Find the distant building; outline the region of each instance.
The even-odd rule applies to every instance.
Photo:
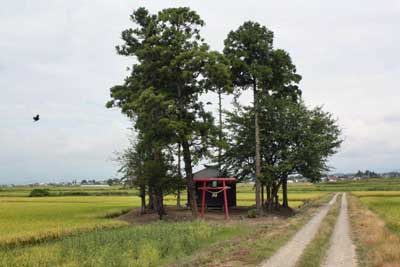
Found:
[[[107,184],[83,184],[81,185],[79,186],[81,187],[111,187]]]
[[[327,182],[337,182],[338,181],[338,177],[334,175],[329,175],[327,178]]]

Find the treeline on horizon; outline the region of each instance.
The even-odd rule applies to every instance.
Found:
[[[113,186],[120,185],[129,187],[132,185],[124,178],[111,178],[109,179],[103,179],[99,180],[93,179],[81,179],[83,180],[75,179],[70,181],[56,182],[39,182],[19,184],[15,184],[11,183],[7,184],[0,184],[0,186],[38,186],[42,185],[51,186],[68,186],[91,185],[106,185]],[[367,178],[400,178],[400,171],[380,172],[373,171],[367,170],[363,171],[359,170],[354,173],[331,173],[340,178],[350,178],[354,177]],[[290,178],[304,178],[303,176],[299,175],[291,175]],[[329,175],[331,174],[322,174],[321,178]],[[250,180],[246,180],[248,181],[243,182],[250,182]]]

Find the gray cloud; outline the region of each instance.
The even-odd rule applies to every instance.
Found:
[[[398,99],[400,95],[396,86],[400,71],[400,55],[397,51],[400,41],[397,26],[400,22],[400,3],[394,0],[379,2],[370,0],[334,1],[233,1],[104,1],[73,1],[59,0],[17,1],[5,0],[0,11],[0,86],[2,94],[0,101],[0,182],[24,182],[39,178],[46,180],[59,179],[103,178],[115,175],[117,167],[110,160],[114,151],[120,150],[127,145],[129,121],[116,110],[106,110],[104,105],[109,96],[109,87],[121,82],[126,74],[125,68],[134,61],[116,55],[114,48],[119,42],[120,31],[130,26],[129,15],[134,8],[144,5],[154,12],[170,6],[189,6],[198,11],[207,24],[202,33],[213,49],[222,50],[224,38],[229,31],[235,29],[245,20],[255,20],[275,31],[275,46],[285,49],[291,54],[303,79],[301,85],[306,103],[311,106],[324,105],[325,109],[335,114],[344,130],[345,143],[339,153],[333,157],[330,163],[337,171],[351,171],[367,168],[381,170],[399,169],[400,133]],[[39,124],[32,124],[31,117],[37,113],[43,114]],[[242,102],[251,102],[251,96],[244,94]],[[212,95],[204,97],[211,99]]]
[[[384,122],[389,124],[393,123],[396,124],[400,123],[400,111],[399,114],[392,114],[386,115],[383,119]]]

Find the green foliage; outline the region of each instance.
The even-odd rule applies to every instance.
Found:
[[[108,219],[122,214],[130,210],[140,207],[141,203],[136,190],[129,190],[130,196],[56,196],[37,198],[28,198],[29,191],[27,187],[6,189],[10,191],[0,193],[0,247],[4,244],[16,245],[21,244],[33,244],[74,234],[104,227],[116,227],[125,225],[124,221]],[[290,206],[295,207],[301,207],[305,201],[318,198],[326,193],[316,185],[303,185],[294,184],[290,191]],[[102,191],[94,191],[96,188],[64,187],[48,187],[50,193],[62,195],[71,192],[80,192],[88,194],[112,194],[118,192],[118,187],[102,188]],[[239,206],[254,206],[254,191],[252,185],[238,184],[237,189],[237,200]],[[167,195],[164,200],[167,205],[176,205],[176,195]],[[182,202],[187,202],[187,194],[183,190],[182,195]],[[323,192],[314,192],[310,190],[319,190]],[[11,195],[19,197],[6,197]]]
[[[232,74],[233,84],[242,89],[252,88],[256,94],[257,90],[264,95],[268,95],[272,94],[282,97],[290,96],[295,100],[301,93],[297,85],[301,81],[301,76],[296,73],[296,68],[287,52],[281,49],[273,49],[273,39],[274,35],[272,31],[256,22],[248,21],[243,24],[235,31],[231,31],[224,42],[225,46],[224,53],[230,61]]]
[[[322,265],[325,258],[330,247],[332,235],[334,230],[336,221],[340,211],[340,194],[335,203],[329,210],[326,216],[323,220],[315,236],[307,246],[303,252],[300,258],[296,264],[296,267],[318,267]]]
[[[152,166],[143,168],[143,175],[152,179],[147,179],[148,185],[159,195],[166,184],[170,184],[166,178],[174,176],[171,170],[177,168],[165,168],[171,161],[165,158],[175,144],[182,144],[187,182],[191,184],[192,174],[192,164],[209,155],[209,147],[215,143],[214,132],[214,120],[211,113],[205,111],[204,105],[199,99],[200,95],[209,90],[220,90],[224,87],[230,87],[229,69],[222,55],[216,52],[209,52],[209,47],[200,36],[200,29],[204,24],[199,15],[195,12],[186,7],[165,9],[155,14],[151,14],[144,8],[139,8],[133,12],[131,18],[136,27],[122,32],[123,45],[117,47],[117,51],[120,55],[136,57],[138,63],[132,65],[132,72],[122,85],[118,85],[111,88],[111,96],[112,100],[107,103],[106,107],[118,107],[128,116],[134,120],[135,128],[139,133],[141,142],[151,156],[143,160],[142,166]]]
[[[377,173],[376,173],[373,171],[365,170],[367,171],[363,172],[359,170],[358,171],[356,174],[354,174],[355,177],[366,178],[380,178],[381,176]]]
[[[237,86],[244,88],[251,86],[257,81],[263,81],[272,76],[272,70],[270,65],[271,61],[271,55],[273,47],[273,32],[255,22],[247,21],[235,31],[231,31],[224,43],[225,44],[224,53],[230,61],[231,64],[233,83]]]
[[[201,248],[236,235],[241,232],[239,227],[211,225],[201,222],[192,222],[188,223],[172,223],[154,224],[108,230],[100,230],[71,237],[55,242],[34,247],[20,248],[12,250],[0,250],[0,265],[9,266],[77,266],[129,266],[146,267],[159,266],[163,263],[176,260],[192,253]]]
[[[280,185],[286,182],[288,175],[299,173],[313,181],[319,181],[323,172],[327,170],[327,158],[334,153],[341,142],[339,129],[331,115],[322,111],[319,107],[309,111],[302,102],[298,103],[291,99],[269,96],[260,98],[259,114],[260,123],[261,163],[262,177],[260,177],[264,184],[272,187],[272,196],[276,196]],[[236,104],[235,111],[227,113],[227,127],[230,131],[229,139],[229,147],[223,157],[224,169],[231,172],[242,180],[252,179],[255,175],[255,139],[253,134],[254,130],[254,109],[249,107],[242,107]],[[288,193],[283,192],[285,202]]]
[[[224,53],[231,63],[232,78],[233,84],[243,91],[249,88],[253,89],[253,113],[254,129],[250,132],[254,134],[254,173],[256,192],[256,206],[257,210],[261,210],[261,194],[262,178],[261,135],[263,135],[260,123],[263,120],[258,116],[263,103],[259,103],[264,99],[274,98],[289,99],[292,101],[297,101],[301,93],[298,87],[301,77],[296,73],[296,69],[288,53],[281,49],[275,50],[273,47],[273,32],[255,22],[247,21],[235,31],[231,31],[225,41]],[[276,196],[277,189],[275,187],[272,194]],[[248,166],[243,172],[249,174]],[[270,199],[270,192],[267,198]],[[242,166],[247,163],[241,163]]]
[[[105,219],[105,217],[115,213],[125,211],[133,206],[138,206],[139,202],[137,198],[131,197],[90,196],[65,196],[61,197],[42,197],[38,198],[20,197],[0,197],[0,247],[4,245],[15,246],[22,244],[32,244],[58,238],[75,233],[82,232],[104,227],[115,227],[127,224],[125,222],[118,220]]]
[[[278,180],[291,174],[300,173],[314,181],[319,179],[322,172],[327,169],[326,162],[327,158],[334,153],[341,142],[340,137],[340,131],[330,114],[324,112],[319,108],[307,110],[304,104],[284,99],[262,98],[259,115],[260,119],[261,137],[262,171],[265,181],[269,179]],[[236,105],[235,110],[227,113],[227,127],[231,133],[229,137],[229,147],[224,156],[225,168],[233,172],[242,180],[252,179],[254,175],[254,148],[255,144],[253,132],[254,128],[254,116],[253,109]]]
[[[386,227],[395,233],[400,235],[400,199],[399,194],[395,195],[391,194],[387,194],[386,192],[379,192],[381,193],[376,193],[371,196],[371,194],[355,194],[360,198],[361,202],[374,212],[379,215],[379,217],[385,221]]]
[[[252,208],[248,210],[247,215],[248,218],[256,218],[257,216],[257,210],[254,208]]]
[[[38,188],[40,189],[34,189],[30,192],[29,197],[42,197],[49,196],[50,194],[49,190],[47,189],[42,189]]]

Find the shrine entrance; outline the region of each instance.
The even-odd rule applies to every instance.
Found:
[[[225,214],[226,221],[229,219],[229,206],[236,206],[236,191],[229,185],[235,185],[236,179],[234,178],[194,178],[193,180],[196,184],[196,188],[198,193],[200,190],[201,200],[200,199],[201,207],[201,217],[205,217],[204,216],[206,205],[209,206],[208,204],[222,204]],[[235,191],[229,195],[231,196],[228,200],[228,190]],[[234,201],[233,203],[232,198]]]

